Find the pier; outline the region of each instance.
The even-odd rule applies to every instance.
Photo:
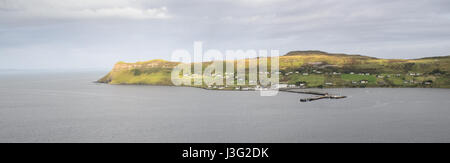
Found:
[[[293,93],[306,94],[318,95],[315,97],[300,99],[300,102],[308,102],[323,99],[342,99],[347,97],[345,96],[331,95],[327,93],[318,92],[312,91],[307,91],[295,89],[280,89],[280,91]]]

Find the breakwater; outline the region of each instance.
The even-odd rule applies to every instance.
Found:
[[[323,99],[341,99],[346,98],[346,96],[334,95],[327,93],[312,91],[307,90],[291,89],[280,89],[280,91],[294,93],[305,94],[309,94],[316,95],[315,97],[305,98],[300,99],[300,102],[308,102]]]

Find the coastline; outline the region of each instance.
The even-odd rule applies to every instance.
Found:
[[[278,91],[283,92],[291,93],[304,94],[317,95],[313,97],[300,99],[301,102],[308,102],[317,100],[322,99],[340,99],[347,98],[347,96],[343,96],[327,93],[329,92],[321,92],[313,91],[309,90],[312,88],[279,88]],[[241,89],[229,89],[231,88],[225,89],[210,89],[206,87],[183,86],[165,85],[160,85],[140,84],[110,84],[97,81],[93,83],[95,83],[113,85],[125,85],[146,86],[159,86],[176,87],[195,88],[202,89],[210,91],[248,91],[246,92],[253,91],[262,91],[271,90],[269,89],[262,89],[264,88],[258,89],[249,89],[245,90]],[[302,91],[294,91],[296,90],[304,90]],[[322,89],[327,89],[325,88],[319,88]]]

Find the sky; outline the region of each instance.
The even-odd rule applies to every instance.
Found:
[[[450,55],[450,0],[240,0],[84,0],[0,0],[0,69],[74,69],[99,68],[110,69],[118,61],[132,62],[159,59],[170,60],[172,51],[179,49],[193,50],[194,41],[203,41],[203,49],[234,50],[242,49],[247,50],[279,50],[281,54],[297,50],[318,50],[335,53],[358,54],[382,58],[402,58],[406,59]]]

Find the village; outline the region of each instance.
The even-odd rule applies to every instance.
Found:
[[[235,81],[233,84],[224,84],[202,85],[203,88],[211,90],[228,90],[249,91],[275,89],[285,89],[322,88],[345,87],[365,87],[393,86],[397,85],[406,86],[432,86],[433,80],[427,78],[425,74],[412,72],[401,74],[373,74],[366,72],[350,72],[346,73],[340,72],[324,72],[317,70],[311,70],[311,72],[299,71],[273,72],[275,73],[263,72],[259,72],[258,75],[266,75],[268,76],[279,75],[279,83],[266,86],[260,84],[260,82],[256,80],[248,80],[248,73],[245,76],[234,73],[214,74],[208,78],[215,80],[220,79],[227,80],[231,78]],[[183,75],[189,79],[199,78],[203,76],[196,74],[185,74]],[[239,83],[241,84],[234,84]]]

